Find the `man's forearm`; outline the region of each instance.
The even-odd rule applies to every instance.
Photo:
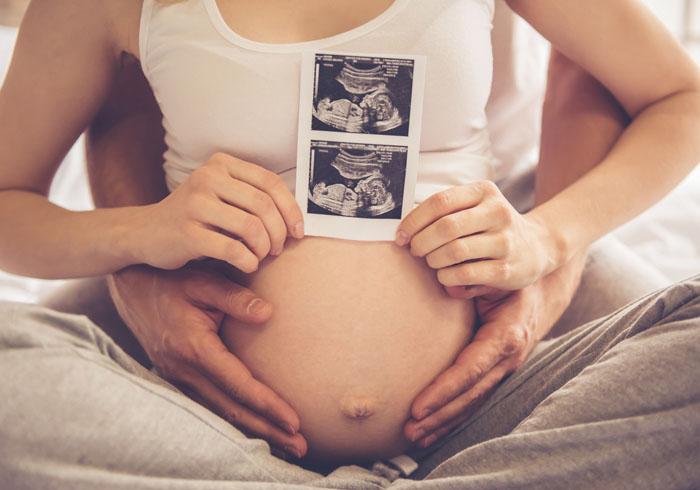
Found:
[[[547,201],[600,163],[628,125],[629,118],[608,90],[586,72],[559,53],[553,52],[550,62],[547,91],[543,111],[540,158],[536,173],[535,201],[537,205]],[[537,338],[544,337],[566,308],[577,288],[585,262],[585,253],[580,253],[567,263],[539,281],[545,300],[543,306],[546,310],[542,315],[543,320],[538,328]]]
[[[151,90],[136,60],[126,60],[107,102],[91,125],[88,134],[86,145],[90,183],[94,201],[97,207],[116,207],[149,204],[159,201],[167,195],[161,157],[165,149],[161,120],[162,116]]]
[[[618,139],[629,122],[628,116],[607,89],[585,71],[554,50],[550,62],[547,90],[543,110],[540,158],[537,169],[535,199],[537,205],[547,201],[600,163]]]

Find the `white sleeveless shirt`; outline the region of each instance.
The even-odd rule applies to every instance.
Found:
[[[188,0],[171,4],[144,0],[140,31],[140,55],[142,67],[162,111],[167,145],[164,165],[168,187],[172,190],[214,153],[220,150],[280,174],[293,192],[295,180],[298,105],[301,53],[305,51],[326,50],[333,52],[425,55],[427,59],[416,203],[445,188],[491,177],[492,163],[485,108],[491,88],[492,68],[491,27],[495,0],[397,0],[382,14],[361,26],[333,36],[308,42],[281,44],[256,42],[240,36],[226,24],[214,0]]]

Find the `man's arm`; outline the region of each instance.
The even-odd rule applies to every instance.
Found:
[[[267,440],[275,447],[298,457],[307,451],[306,441],[298,432],[300,421],[294,410],[269,388],[258,382],[239,360],[228,351],[218,336],[218,327],[226,314],[248,323],[260,324],[271,316],[271,306],[252,292],[233,282],[206,264],[190,265],[176,271],[164,271],[144,266],[133,266],[108,277],[110,293],[121,317],[137,338],[159,373],[245,432]],[[153,204],[167,195],[163,169],[164,134],[158,105],[137,61],[126,58],[109,98],[90,127],[87,139],[88,169],[94,201],[98,207]]]
[[[539,162],[536,171],[535,206],[545,202],[578,179],[601,162],[630,122],[629,117],[611,93],[599,82],[579,66],[554,49],[550,58],[546,94],[543,109],[541,145]],[[548,299],[545,307],[552,310],[537,329],[535,335],[538,340],[546,336],[571,301],[578,285],[585,262],[586,253],[578,254],[566,264],[539,281],[543,296]]]
[[[427,447],[468,418],[502,379],[521,366],[534,347],[551,329],[569,304],[577,288],[585,260],[585,253],[579,253],[572,260],[530,286],[506,295],[499,294],[478,298],[476,304],[482,324],[474,337],[452,365],[418,395],[412,406],[412,418],[406,425],[404,432],[407,438],[421,447]],[[627,125],[628,119],[618,103],[602,85],[581,68],[554,50],[551,55],[543,114],[540,158],[536,172],[536,204],[545,202],[600,163]]]
[[[86,146],[89,179],[94,202],[97,207],[116,207],[151,204],[160,201],[168,194],[162,164],[165,147],[161,113],[152,91],[145,78],[136,59],[125,55],[119,73],[106,102],[92,122],[87,133]]]

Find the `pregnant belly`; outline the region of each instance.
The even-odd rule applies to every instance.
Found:
[[[275,306],[273,317],[265,326],[250,326],[227,318],[221,334],[228,347],[243,360],[255,375],[289,402],[301,418],[301,432],[310,444],[306,462],[317,464],[337,464],[360,463],[401,454],[409,445],[402,432],[414,398],[438,374],[451,364],[474,331],[473,303],[448,297],[424,262],[413,257],[405,250],[387,242],[357,242],[311,237],[289,244],[279,257],[266,259],[247,284]]]

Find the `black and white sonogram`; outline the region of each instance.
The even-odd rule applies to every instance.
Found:
[[[307,213],[363,218],[390,219],[400,219],[406,177],[407,147],[390,145],[372,145],[356,143],[346,143],[312,140],[311,144],[308,203]]]
[[[394,58],[332,54],[315,54],[315,61],[312,120],[312,129],[329,131],[407,136],[409,132],[409,120],[413,82],[414,60]]]

